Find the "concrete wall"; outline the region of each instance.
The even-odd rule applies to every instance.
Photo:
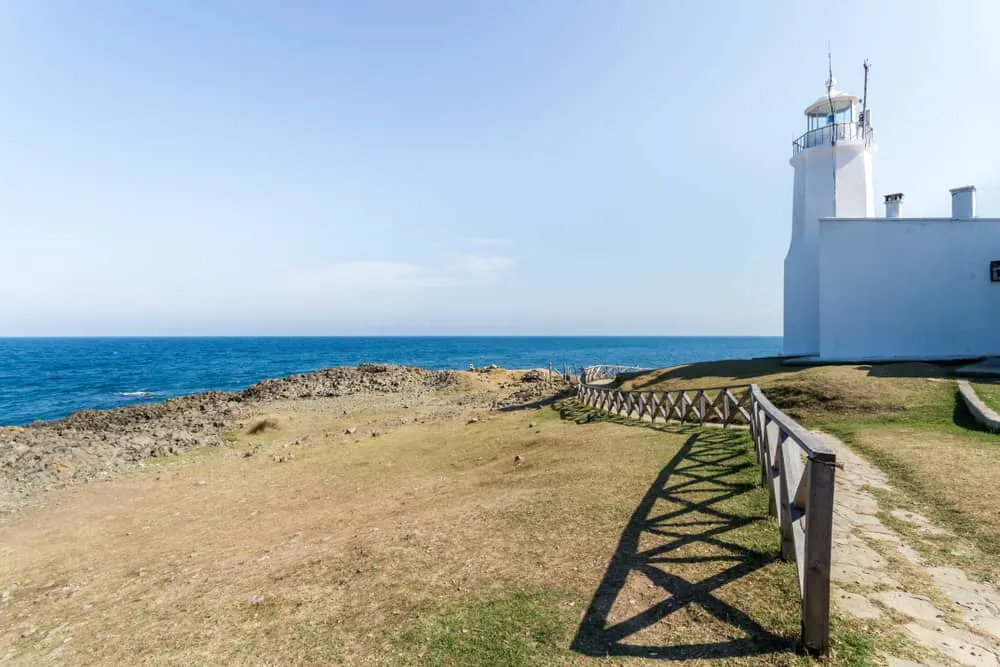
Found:
[[[995,433],[1000,432],[1000,416],[985,403],[977,394],[969,382],[965,380],[960,380],[958,384],[960,396],[974,419],[988,430]]]
[[[819,219],[827,217],[864,217],[874,215],[871,162],[872,152],[863,142],[844,142],[834,146],[817,146],[794,155],[790,161],[794,169],[792,238],[784,264],[784,291],[783,352],[789,355],[815,355],[820,353],[819,269]]]
[[[807,225],[806,214],[806,185],[807,167],[803,164],[797,164],[794,174],[793,197],[793,220],[791,241],[784,263],[783,334],[783,352],[789,355],[804,355],[817,354],[819,342],[818,317],[818,221],[814,219],[811,225]]]
[[[1000,220],[897,219],[822,220],[819,225],[820,356],[825,359],[964,357],[1000,355],[1000,283],[990,282],[989,263],[1000,259]]]

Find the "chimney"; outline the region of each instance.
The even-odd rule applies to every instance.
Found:
[[[950,190],[952,198],[952,219],[970,219],[976,217],[976,213],[975,196],[976,190],[975,186],[966,186]]]
[[[904,193],[895,193],[884,196],[886,211],[885,218],[901,218]]]

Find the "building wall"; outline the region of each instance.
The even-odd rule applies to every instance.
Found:
[[[854,144],[851,150],[841,150],[837,155],[837,209],[834,217],[843,218],[867,218],[875,216],[872,171],[873,149],[861,150],[860,145]],[[828,217],[820,214],[819,218]]]
[[[970,357],[1000,354],[1000,283],[990,282],[989,262],[1000,260],[1000,219],[868,219],[820,221],[819,258],[820,357],[827,359],[913,358],[930,357]]]
[[[843,142],[835,146],[817,146],[794,155],[790,162],[795,171],[793,190],[793,222],[791,242],[784,263],[784,293],[783,350],[786,355],[815,355],[820,353],[819,273],[819,219],[827,217],[864,217],[874,214],[871,169],[871,150],[862,142]]]
[[[783,352],[788,355],[804,355],[817,354],[819,349],[818,314],[818,233],[815,221],[807,236],[805,212],[806,196],[806,166],[802,165],[795,168],[793,191],[793,225],[790,245],[784,261],[783,333]]]

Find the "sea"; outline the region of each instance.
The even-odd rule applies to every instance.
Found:
[[[207,337],[191,338],[0,338],[0,425],[24,425],[33,421],[58,419],[80,409],[106,409],[212,390],[238,391],[260,380],[332,367],[370,362],[409,365],[432,369],[464,369],[492,364],[509,369],[548,368],[578,370],[581,366],[608,363],[652,368],[701,361],[771,356],[780,354],[781,337]]]

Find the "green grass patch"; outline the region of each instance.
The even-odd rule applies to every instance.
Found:
[[[851,667],[871,667],[878,664],[876,657],[876,649],[874,637],[870,634],[857,627],[846,627],[841,624],[833,623],[831,629],[831,655],[834,659],[835,664]]]
[[[976,393],[988,407],[999,413],[1000,413],[1000,383],[975,382],[977,383],[971,383]]]
[[[489,599],[462,601],[431,617],[422,619],[420,623],[404,632],[398,642],[400,648],[415,659],[414,664],[442,666],[489,667],[502,665],[513,667],[562,663],[569,654],[564,648],[574,626],[573,614],[567,613],[564,600],[545,591],[513,591]]]

